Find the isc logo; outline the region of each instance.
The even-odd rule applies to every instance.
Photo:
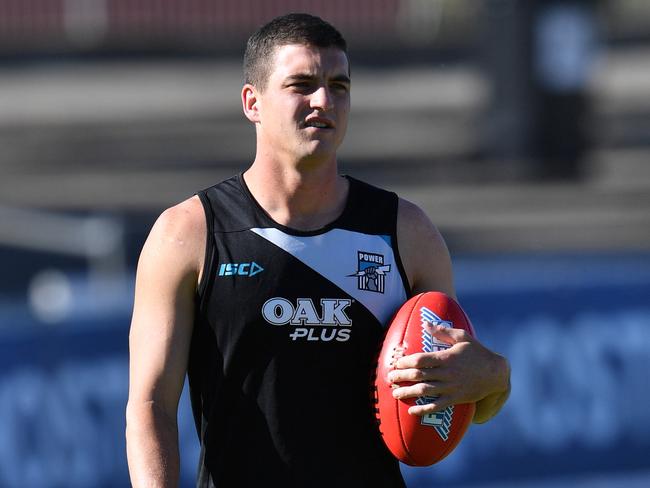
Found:
[[[261,266],[254,262],[249,263],[225,263],[220,265],[218,275],[221,276],[247,276],[251,277],[265,270]]]

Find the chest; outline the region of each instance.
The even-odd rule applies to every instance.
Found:
[[[402,277],[388,236],[374,235],[338,229],[314,236],[298,236],[287,234],[275,228],[268,228],[215,234],[216,253],[207,312],[218,341],[228,348],[234,343],[255,344],[259,348],[272,348],[276,353],[286,347],[295,348],[297,344],[328,344],[330,350],[376,343],[394,312],[406,298]]]

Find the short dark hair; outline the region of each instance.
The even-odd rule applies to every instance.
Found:
[[[265,89],[269,77],[276,48],[282,46],[292,44],[316,46],[322,48],[335,47],[347,54],[347,43],[339,31],[330,24],[319,17],[303,13],[292,13],[275,18],[260,28],[248,39],[243,63],[244,77],[245,83],[249,83],[261,90]]]

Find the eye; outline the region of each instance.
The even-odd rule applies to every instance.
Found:
[[[290,84],[289,87],[295,90],[300,91],[306,91],[310,89],[311,89],[311,83],[307,81],[297,81]]]
[[[349,87],[350,86],[345,83],[338,83],[338,82],[330,85],[331,90],[342,93],[345,93],[349,91]]]

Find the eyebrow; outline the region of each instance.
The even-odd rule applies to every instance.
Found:
[[[299,81],[308,80],[313,80],[318,77],[305,73],[299,73],[297,74],[290,75],[285,78],[285,82]],[[351,84],[351,79],[346,75],[342,74],[334,77],[327,81],[341,82]]]

